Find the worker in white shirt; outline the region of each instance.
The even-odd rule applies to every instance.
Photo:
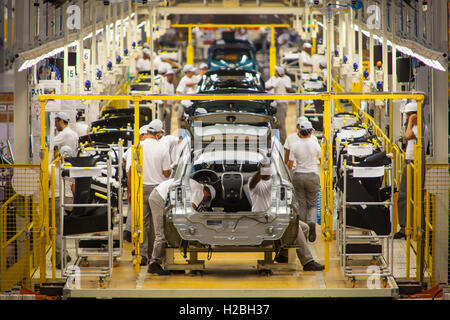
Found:
[[[270,161],[266,158],[261,161],[258,167],[258,171],[254,176],[250,178],[248,185],[251,205],[252,205],[252,212],[265,212],[271,207],[272,183]],[[325,267],[314,260],[307,244],[306,237],[309,232],[309,228],[307,224],[299,220],[299,229],[295,243],[299,247],[296,251],[298,257],[302,265],[304,271],[322,271]],[[287,262],[287,250],[281,250],[280,254],[274,260],[278,262]]]
[[[304,116],[300,116],[297,120],[296,126],[297,130],[296,132],[289,135],[287,137],[284,144],[285,153],[284,158],[286,164],[288,164],[289,160],[290,150],[291,146],[296,142],[300,140],[299,132],[300,128],[300,123],[303,122],[309,122],[308,118]],[[315,135],[311,135],[311,138],[317,141],[317,137]]]
[[[131,152],[133,147],[129,147],[123,156],[123,158],[127,180],[127,192],[128,206],[126,224],[124,229],[123,238],[126,241],[131,242],[131,212],[131,164],[132,156]],[[148,125],[143,125],[139,130],[139,138],[141,143],[142,142],[149,137],[147,130]]]
[[[136,63],[136,70],[138,73],[141,72],[148,71],[146,72],[151,72],[151,53],[149,49],[148,48],[144,48],[146,49],[143,49],[143,56],[138,59]]]
[[[317,141],[311,138],[313,129],[310,122],[301,122],[300,125],[299,135],[300,139],[291,146],[290,151],[290,158],[288,164],[289,169],[296,165],[292,182],[294,187],[297,200],[299,204],[300,212],[300,218],[303,222],[307,223],[310,229],[308,240],[313,243],[316,238],[316,211],[317,197],[320,186],[320,179],[318,169],[318,160],[321,156],[321,148]]]
[[[309,42],[305,42],[302,46],[302,51],[300,52],[299,61],[300,70],[303,72],[312,72],[313,70],[313,62],[312,64],[311,54],[312,46]]]
[[[166,100],[164,103],[164,115],[163,119],[164,127],[165,132],[169,134],[171,133],[171,120],[173,109],[174,100]],[[174,71],[170,69],[166,72],[165,77],[165,83],[164,94],[170,95],[174,95],[175,94],[174,81]]]
[[[143,150],[143,157],[142,161],[143,165],[143,236],[143,242],[140,247],[141,261],[141,265],[146,265],[153,251],[154,235],[153,225],[151,211],[147,200],[154,188],[162,182],[166,180],[170,177],[171,172],[169,151],[166,145],[159,141],[164,132],[161,120],[155,118],[148,126],[148,138],[142,142]]]
[[[59,112],[55,114],[55,128],[59,133],[55,136],[54,141],[54,146],[56,150],[61,150],[61,147],[66,146],[70,147],[71,151],[69,156],[76,156],[76,152],[78,147],[78,140],[79,138],[76,132],[69,127],[69,123],[70,119],[68,115],[64,112]]]
[[[174,179],[169,179],[159,184],[151,193],[148,199],[149,205],[151,209],[155,236],[155,240],[151,257],[150,264],[148,268],[148,273],[162,275],[170,275],[169,271],[163,269],[161,266],[165,259],[165,251],[166,241],[164,231],[164,211],[169,191]],[[200,209],[202,207],[208,207],[211,205],[211,201],[215,198],[216,190],[210,185],[203,185],[192,179],[190,179],[189,183],[191,191],[191,204],[194,210]]]
[[[197,88],[199,91],[203,82],[203,77],[208,71],[208,65],[205,63],[201,63],[199,66],[199,75],[197,76],[199,80],[198,83]]]
[[[285,94],[292,90],[292,85],[289,77],[287,78],[282,78],[285,74],[284,68],[276,65],[275,70],[275,75],[270,78],[265,85],[267,91],[273,90],[273,94]],[[276,100],[276,117],[279,121],[281,126],[280,131],[280,140],[283,145],[287,136],[286,127],[286,119],[288,107],[288,100]]]
[[[196,68],[189,64],[184,66],[183,70],[185,74],[181,79],[176,89],[176,95],[184,95],[195,94],[197,91],[197,87],[199,80],[197,76],[195,76]],[[185,108],[189,108],[192,104],[192,101],[188,100],[182,100],[180,105],[178,109],[178,127],[181,128],[181,123],[184,113]]]
[[[414,162],[415,157],[414,150],[417,139],[417,101],[412,101],[405,105],[402,111],[406,116],[406,128],[404,136],[406,141],[405,158],[405,163],[402,172],[400,183],[397,203],[398,211],[398,222],[400,226],[400,230],[394,235],[394,239],[399,239],[406,238],[406,230],[405,232],[407,216],[407,202],[408,200],[406,196],[407,192],[407,165]],[[423,127],[424,147],[426,148],[428,142],[429,128],[425,125]],[[414,185],[414,173],[413,171],[411,184]],[[422,182],[424,182],[424,173],[422,170]]]

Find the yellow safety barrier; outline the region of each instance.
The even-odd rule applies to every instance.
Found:
[[[418,110],[420,110],[421,102],[424,98],[424,94],[416,93],[372,93],[368,94],[356,93],[333,93],[286,94],[282,95],[266,94],[228,94],[164,95],[157,94],[124,96],[102,95],[41,95],[37,97],[41,104],[41,119],[45,119],[45,104],[47,100],[113,100],[118,101],[133,100],[135,104],[135,124],[134,139],[135,143],[132,147],[132,172],[131,176],[132,182],[131,198],[132,204],[132,224],[135,228],[132,237],[138,259],[134,261],[137,271],[139,271],[139,243],[143,241],[142,228],[143,219],[142,214],[142,147],[139,143],[139,102],[143,100],[191,100],[195,101],[202,100],[226,100],[230,101],[245,100],[324,100],[324,132],[322,146],[321,176],[323,177],[321,194],[322,214],[321,238],[325,243],[325,270],[329,270],[329,260],[330,244],[333,238],[333,227],[332,223],[333,209],[333,179],[332,170],[333,166],[331,124],[331,117],[333,113],[330,106],[330,101],[344,99],[351,100],[376,99],[413,99],[418,101]],[[48,155],[45,144],[45,121],[41,126],[41,146],[43,153]],[[45,171],[43,176],[47,175],[48,183],[48,167],[42,164],[41,168]],[[417,144],[415,152],[421,151],[421,144]],[[421,123],[421,112],[418,112],[418,123]],[[422,132],[418,130],[418,140],[420,140]],[[415,160],[421,163],[421,158]],[[422,202],[417,197],[417,202]]]
[[[34,273],[39,269],[41,277],[45,277],[45,253],[49,245],[48,228],[48,212],[39,209],[40,178],[39,165],[0,165],[0,188],[3,195],[0,202],[0,293],[10,289],[15,285],[23,285],[30,287]]]

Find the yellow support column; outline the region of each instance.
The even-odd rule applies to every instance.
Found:
[[[40,159],[41,157],[40,176],[41,179],[40,184],[40,200],[39,213],[40,217],[39,221],[42,222],[41,228],[47,227],[47,231],[49,225],[45,226],[45,220],[44,216],[47,215],[48,217],[48,189],[49,185],[48,170],[49,160],[48,149],[45,143],[45,122],[46,118],[45,113],[45,107],[46,101],[41,99],[41,108],[40,113],[41,119],[41,135],[40,140],[41,146],[41,150]],[[40,251],[40,282],[41,284],[46,281],[46,270],[45,247],[45,232],[42,232],[40,236],[40,240],[39,242],[41,246]]]
[[[417,237],[416,241],[417,245],[416,266],[416,280],[420,281],[421,273],[422,252],[420,248],[423,235],[422,228],[422,100],[417,100],[417,141],[414,150],[415,151],[414,158],[414,214],[416,223]]]
[[[188,44],[186,54],[186,63],[189,64],[193,65],[194,63],[194,52],[192,44],[192,27],[189,27],[188,30]]]
[[[51,232],[52,252],[51,258],[52,260],[52,280],[56,280],[56,223],[56,219],[55,211],[56,207],[55,202],[55,164],[52,164],[51,169],[51,179],[52,201],[52,214],[51,218],[52,222]]]
[[[274,27],[271,27],[271,43],[269,51],[270,59],[270,75],[271,77],[274,76],[275,72],[276,60],[276,49],[275,40],[276,42],[275,35],[275,31]]]
[[[411,198],[412,194],[411,189],[411,169],[412,169],[410,164],[408,164],[407,167],[407,177],[406,200],[406,225],[405,229],[406,241],[406,279],[410,280],[410,259],[411,237]]]

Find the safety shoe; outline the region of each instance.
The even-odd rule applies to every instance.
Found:
[[[309,228],[309,232],[308,239],[310,242],[314,242],[316,239],[316,224],[313,222],[309,223],[308,224]]]
[[[324,270],[325,267],[319,263],[313,260],[306,264],[303,268],[304,271],[320,271]]]
[[[144,256],[141,256],[141,259],[140,266],[144,266],[148,264],[148,258]]]
[[[288,257],[280,255],[278,255],[273,259],[278,263],[287,263],[288,261]]]
[[[399,231],[398,232],[394,234],[394,239],[406,239],[406,233],[405,235],[404,231],[401,230]]]
[[[163,276],[170,275],[170,271],[164,270],[158,263],[154,262],[149,265],[148,270],[147,272],[151,274],[157,274],[161,276]]]

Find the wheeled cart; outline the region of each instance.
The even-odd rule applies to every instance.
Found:
[[[117,258],[122,255],[123,240],[122,205],[122,164],[123,150],[121,145],[111,145],[107,148],[90,148],[84,152],[84,156],[70,158],[66,158],[60,174],[60,194],[65,194],[65,179],[75,179],[74,204],[66,203],[61,196],[60,236],[62,240],[61,265],[62,275],[74,277],[74,272],[81,277],[99,277],[99,287],[103,286],[105,278],[110,277],[114,266],[117,262]],[[75,252],[76,258],[72,266],[64,265],[67,243],[69,239],[75,240]],[[89,267],[88,257],[106,257],[106,265]],[[68,215],[64,215],[66,208],[72,208],[72,212]],[[116,233],[118,239],[113,238]]]
[[[393,183],[392,166],[362,167],[349,166],[343,159],[342,174],[342,183],[340,187],[337,228],[338,251],[340,258],[340,263],[344,276],[350,279],[353,288],[356,284],[356,277],[367,277],[367,287],[379,288],[381,284],[386,288],[389,280],[393,275]],[[360,182],[367,178],[369,184],[379,179],[389,186],[379,190],[378,196],[369,193],[365,194],[366,190]]]

